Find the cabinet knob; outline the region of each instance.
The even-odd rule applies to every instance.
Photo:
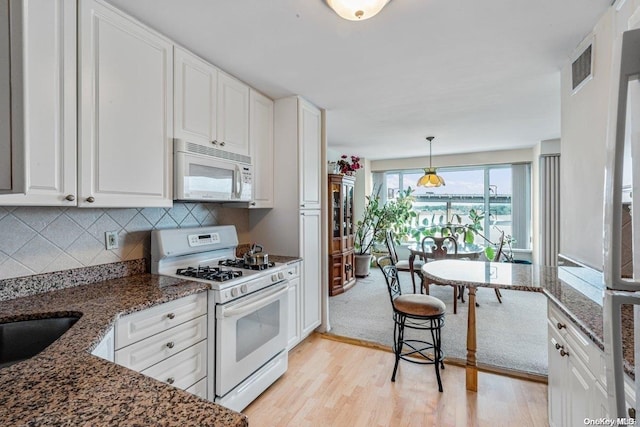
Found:
[[[216,145],[218,144],[218,141],[217,140],[213,140],[212,142],[211,140],[211,144]]]
[[[172,377],[170,377],[165,381],[169,384],[173,384],[175,381],[176,380]]]
[[[225,142],[223,141],[221,142],[220,143],[221,146],[225,146]]]
[[[305,207],[305,204],[302,204],[299,206],[304,207]]]
[[[567,327],[566,326],[566,325],[562,323],[558,322],[557,324],[557,328],[560,330]]]
[[[169,319],[173,319],[175,318],[175,314],[173,313],[169,313],[168,315],[167,313],[167,318]]]
[[[558,343],[556,343],[555,346],[556,350],[559,350],[564,347]]]
[[[91,196],[87,198],[86,197],[86,201],[89,203],[93,203],[95,200],[95,198]]]
[[[256,202],[251,202],[250,204],[251,206],[255,206],[256,204]]]
[[[569,352],[565,351],[564,349],[560,349],[560,354],[562,357],[569,356]]]
[[[69,201],[73,201],[75,200],[75,196],[72,194],[70,194],[65,197],[65,200]]]
[[[636,419],[636,412],[635,408],[631,407],[629,408],[628,409],[628,414],[630,418],[635,419]]]
[[[171,349],[174,348],[174,342],[168,342],[166,345],[167,347]]]

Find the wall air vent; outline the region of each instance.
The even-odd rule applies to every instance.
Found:
[[[575,94],[592,76],[593,54],[593,43],[589,43],[587,46],[572,63],[572,89]]]

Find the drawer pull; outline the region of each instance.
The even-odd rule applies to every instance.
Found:
[[[169,384],[173,384],[175,381],[176,380],[172,377],[169,378],[165,381]]]
[[[171,349],[174,348],[174,342],[168,342],[166,345],[167,347]]]
[[[560,330],[567,327],[566,326],[566,325],[562,323],[558,322],[557,324],[557,328]]]
[[[559,344],[560,343],[555,343],[555,346],[556,350],[561,350],[559,349],[563,348],[565,347]]]
[[[560,354],[562,357],[569,356],[569,352],[565,351],[564,349],[560,349]]]
[[[175,314],[173,313],[169,313],[168,315],[167,313],[167,318],[171,320],[175,318]]]

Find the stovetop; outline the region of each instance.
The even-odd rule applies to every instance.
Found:
[[[219,282],[222,282],[243,276],[243,272],[229,269],[224,269],[220,267],[204,266],[194,267],[179,268],[175,271],[177,275]]]
[[[275,267],[277,265],[273,262],[269,262],[265,264],[254,265],[248,264],[241,258],[234,259],[228,259],[219,261],[218,265],[230,267],[234,267],[244,269],[255,270],[259,271],[264,270]]]

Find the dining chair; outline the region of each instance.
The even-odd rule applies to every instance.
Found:
[[[397,266],[393,264],[390,256],[385,256],[376,261],[384,276],[393,310],[394,328],[394,342],[393,349],[395,356],[395,363],[391,379],[394,383],[400,359],[418,364],[434,364],[439,391],[443,392],[440,369],[444,369],[444,358],[441,346],[441,334],[446,306],[440,299],[431,296],[420,294],[402,294]],[[422,339],[405,339],[405,328],[429,332],[431,340],[429,341],[429,335]]]
[[[492,261],[496,262],[500,262],[500,259],[503,254],[504,242],[505,244],[504,237],[504,231],[502,231],[499,240],[499,244],[495,255],[493,260]],[[499,303],[501,304],[502,302],[502,296],[499,288],[494,288],[495,293]]]
[[[440,259],[444,259],[452,255],[457,255],[458,251],[458,247],[457,240],[452,236],[437,237],[435,236],[427,236],[422,239],[421,243],[422,251],[425,255],[425,262],[429,258],[436,260]],[[454,293],[454,306],[453,310],[454,314],[457,314],[457,301],[463,298],[464,293],[460,286],[456,285],[449,285],[453,287]],[[429,288],[430,284],[423,277],[422,284],[426,294],[429,294]]]
[[[385,241],[391,261],[396,267],[398,271],[404,271],[412,273],[411,277],[414,293],[416,293],[416,284],[414,275],[418,275],[421,284],[423,279],[421,268],[425,261],[423,260],[413,260],[413,267],[408,260],[399,260],[398,257],[395,245],[395,237],[392,230],[387,230],[385,234]]]

